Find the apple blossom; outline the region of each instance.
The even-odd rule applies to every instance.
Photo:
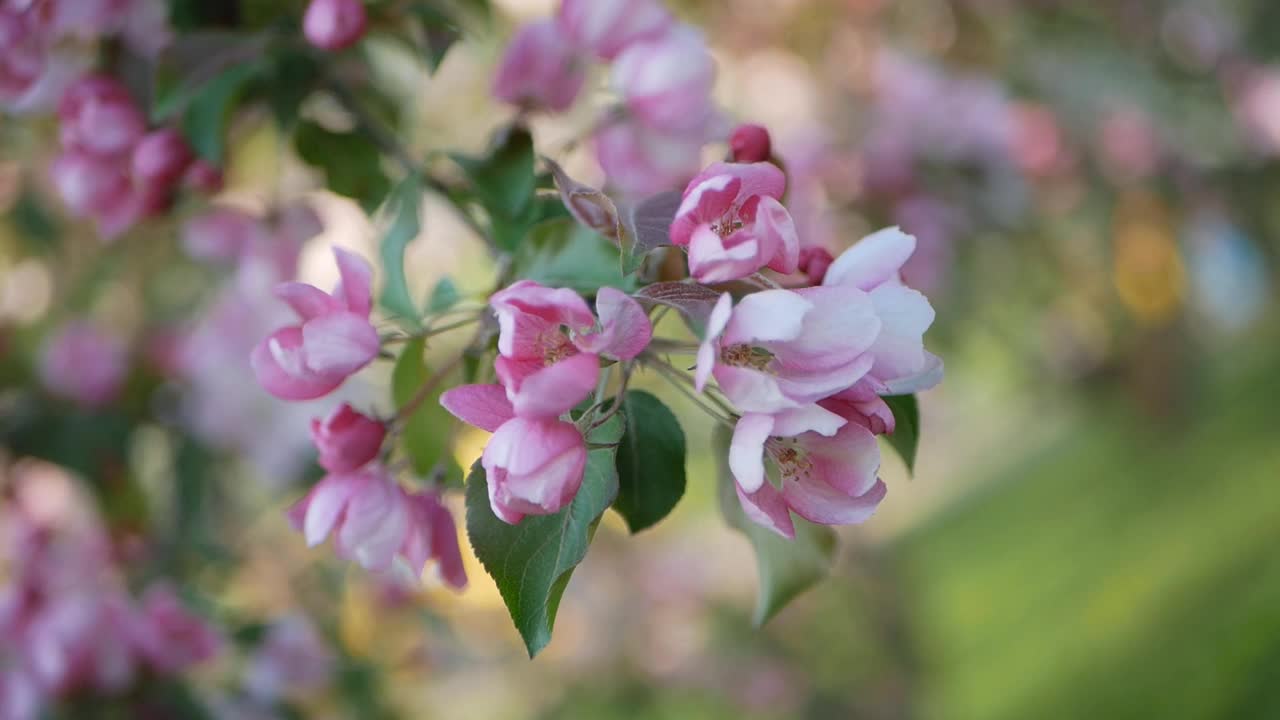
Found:
[[[281,328],[262,341],[253,351],[250,359],[260,384],[271,394],[285,400],[306,400],[326,395],[375,358],[381,345],[377,332],[370,322],[372,269],[364,259],[340,248],[334,250],[342,281],[331,295],[313,286],[295,282],[277,286],[276,295],[289,304],[302,320],[301,324]]]
[[[337,666],[334,651],[326,645],[306,615],[297,614],[283,617],[272,622],[267,630],[265,638],[252,655],[245,670],[243,684],[250,695],[259,701],[272,701],[291,694],[316,690],[328,682]]]
[[[131,626],[133,643],[139,654],[155,671],[164,674],[174,674],[214,657],[221,649],[221,638],[209,624],[185,608],[170,586],[154,585],[145,592]]]
[[[531,110],[541,109],[555,112],[563,112],[573,104],[585,82],[586,68],[557,26],[551,19],[526,24],[518,30],[507,47],[494,80],[492,91],[496,99]]]
[[[356,562],[367,569],[385,571],[389,569],[409,530],[410,517],[399,488],[383,467],[371,465],[354,472],[329,474],[313,487],[309,493],[288,511],[288,517],[295,528],[302,531],[309,547],[319,546],[331,533],[335,538],[335,549],[339,556]]]
[[[323,419],[313,419],[311,425],[311,435],[319,454],[319,464],[326,470],[334,473],[351,472],[370,462],[377,456],[386,433],[385,426],[380,422],[357,412],[348,403],[344,403]]]
[[[659,132],[645,127],[634,119],[624,117],[613,119],[599,126],[592,137],[597,160],[607,176],[610,184],[624,196],[633,197],[647,196],[683,185],[696,174],[701,166],[700,153],[705,138],[698,134],[675,134]]]
[[[417,580],[427,563],[433,559],[438,562],[440,575],[444,582],[456,589],[465,589],[467,579],[462,560],[455,521],[447,508],[443,505],[441,495],[434,491],[410,493],[401,489],[402,494],[409,516],[409,527],[400,550],[400,555],[407,563],[413,580]]]
[[[636,42],[655,39],[669,31],[674,19],[658,0],[562,0],[556,20],[563,32],[576,47],[607,60],[612,60],[621,52]]]
[[[153,131],[142,138],[133,149],[132,160],[132,172],[135,179],[144,183],[165,186],[171,186],[177,183],[188,168],[192,160],[192,152],[186,141],[178,131],[171,128],[166,128]]]
[[[665,132],[702,134],[717,113],[710,97],[715,78],[715,65],[701,33],[688,26],[679,26],[656,38],[637,42],[627,47],[614,61],[610,82],[623,98],[627,111],[646,127]]]

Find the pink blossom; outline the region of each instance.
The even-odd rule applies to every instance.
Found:
[[[684,184],[697,173],[701,165],[701,151],[705,138],[699,135],[665,133],[646,128],[632,118],[617,118],[600,126],[595,133],[593,139],[597,160],[607,176],[610,184],[625,196],[641,197],[676,188]]]
[[[107,334],[95,325],[85,320],[75,320],[65,324],[44,344],[40,360],[40,376],[45,386],[52,392],[88,407],[99,407],[110,403],[119,395],[127,370],[125,347],[119,340]]]
[[[356,472],[328,474],[301,500],[288,510],[288,516],[295,528],[303,532],[308,546],[313,547],[320,544],[332,533],[335,538],[335,550],[340,557],[355,561],[367,569],[381,571],[389,570],[409,531],[410,517],[400,489],[384,468],[371,464]]]
[[[127,90],[121,83],[107,76],[95,75],[82,80],[68,90],[59,105],[60,137],[64,148],[79,150],[103,157],[117,156],[130,151],[146,132],[146,120]]]
[[[658,0],[563,0],[557,16],[557,22],[571,42],[577,47],[606,60],[612,60],[625,49],[636,42],[657,39],[668,31],[673,23],[673,18]]]
[[[466,588],[467,580],[458,541],[456,524],[450,511],[442,504],[440,494],[433,491],[411,493],[402,490],[403,499],[409,513],[409,527],[399,553],[407,563],[414,580],[418,578],[426,564],[433,559],[438,562],[441,577],[447,584],[456,589]]]
[[[308,42],[321,49],[332,51],[344,49],[358,42],[364,34],[367,21],[365,9],[362,0],[311,0],[303,16],[303,30]]]
[[[214,205],[208,210],[187,220],[182,227],[180,238],[183,248],[189,256],[200,260],[228,262],[234,261],[244,253],[268,243],[270,232],[259,219],[243,211],[230,207]]]
[[[862,523],[871,516],[885,495],[886,487],[877,477],[880,462],[879,449],[873,433],[861,426],[815,405],[774,415],[748,413],[737,422],[730,447],[729,464],[735,478],[737,494],[747,517],[787,538],[795,537],[790,511],[819,524],[838,525]],[[780,489],[769,482],[766,465],[774,466],[780,478]]]
[[[380,347],[377,331],[370,322],[372,269],[365,259],[336,247],[334,251],[342,280],[331,295],[304,283],[286,283],[277,287],[276,294],[291,306],[303,322],[277,330],[256,347],[251,356],[251,362],[260,384],[274,396],[288,400],[305,400],[323,396],[334,390],[349,376],[367,365],[376,357]]]
[[[324,419],[312,419],[311,434],[319,455],[319,464],[328,471],[334,473],[351,472],[372,461],[377,456],[386,433],[383,423],[358,412],[344,402]]]
[[[867,352],[877,338],[881,325],[869,295],[853,287],[819,288],[795,290],[770,290],[748,295],[734,307],[728,294],[723,295],[710,316],[706,337],[699,350],[695,379],[700,390],[712,375],[726,396],[739,408],[748,412],[774,412],[804,406],[850,387],[867,373],[874,359]]]
[[[151,185],[172,186],[178,182],[191,163],[193,158],[191,150],[180,132],[171,128],[155,130],[143,137],[133,149],[132,160],[132,172],[135,180]]]
[[[261,701],[273,701],[290,694],[320,689],[327,684],[335,668],[336,658],[333,651],[324,642],[312,623],[304,615],[291,615],[274,621],[268,629],[264,640],[251,657],[245,672],[243,684],[250,695]]]
[[[64,152],[56,158],[50,168],[51,178],[59,195],[72,213],[78,216],[95,216],[102,215],[132,200],[133,188],[126,168],[116,161],[77,150],[70,150]]]
[[[805,274],[810,284],[816,285],[821,283],[834,259],[830,251],[820,246],[813,245],[801,248],[799,255],[798,271]]]
[[[133,643],[141,657],[158,673],[175,674],[214,657],[220,651],[222,643],[220,634],[203,619],[187,610],[172,589],[165,585],[154,585],[143,595],[132,625]]]
[[[527,515],[542,515],[555,513],[572,501],[582,482],[587,452],[584,437],[573,424],[552,418],[528,419],[517,417],[504,389],[498,385],[464,385],[445,392],[440,401],[443,406],[461,420],[494,433],[482,456],[482,463],[486,472],[491,507],[497,517],[511,524],[517,524]]]
[[[612,67],[611,84],[622,96],[628,112],[641,124],[659,131],[703,135],[716,114],[711,95],[715,80],[715,64],[700,33],[689,26],[679,26],[656,38],[633,43],[617,57]]]
[[[938,358],[923,349],[923,335],[933,322],[935,313],[925,296],[901,284],[901,268],[915,250],[916,239],[895,227],[873,233],[851,247],[832,263],[824,280],[825,287],[855,288],[866,292],[881,326],[874,343],[867,352],[875,361],[867,374],[880,394],[907,394],[934,387],[942,378],[942,365]]]
[[[686,187],[683,200],[671,225],[670,234],[672,244],[689,247],[690,273],[702,283],[723,282],[747,276],[766,266],[786,275],[796,271],[799,259],[799,240],[791,217],[778,201],[785,189],[785,177],[777,167],[767,162],[749,164],[715,163],[696,176]]]
[[[546,20],[527,24],[520,28],[507,47],[494,80],[492,91],[496,99],[528,109],[563,112],[573,104],[585,82],[586,68],[553,21]]]
[[[732,161],[738,163],[750,163],[768,161],[772,154],[772,145],[770,136],[767,129],[761,125],[755,124],[742,124],[733,130],[730,136],[729,144]]]

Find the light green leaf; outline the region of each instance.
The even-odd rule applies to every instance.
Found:
[[[434,314],[446,311],[455,306],[461,299],[461,295],[456,285],[450,277],[446,276],[439,280],[432,291],[428,304],[428,312]]]
[[[526,129],[516,126],[507,129],[505,135],[501,135],[489,154],[482,158],[473,158],[457,154],[450,156],[464,171],[470,181],[473,194],[489,216],[494,242],[501,248],[508,251],[514,250],[536,219],[538,209],[533,201],[537,182],[534,170],[534,154],[532,138]]]
[[[622,276],[617,261],[616,249],[600,235],[576,223],[570,217],[541,223],[534,227],[515,255],[514,265],[518,277],[529,279],[551,287],[569,287],[584,293],[593,293],[601,287],[608,286],[628,290],[634,287],[635,279]]]
[[[683,496],[686,485],[685,459],[686,455],[685,436],[676,416],[656,397],[644,391],[632,390],[625,394],[621,411],[626,419],[626,430],[617,449],[617,465],[619,480],[619,494],[614,506],[627,522],[632,534],[650,527],[666,517]]]
[[[600,449],[589,452],[584,479],[577,495],[570,505],[554,515],[525,517],[518,525],[509,525],[495,516],[490,508],[485,472],[477,461],[468,478],[466,491],[467,527],[472,547],[488,574],[493,577],[515,625],[532,658],[550,642],[558,607],[573,570],[584,559],[597,523],[617,494],[618,482],[612,450]]]
[[[887,396],[883,398],[895,417],[895,432],[887,436],[889,442],[902,458],[909,471],[913,472],[920,432],[920,420],[916,395],[900,395],[898,396]]]
[[[452,458],[449,451],[453,418],[439,403],[439,395],[451,385],[440,380],[405,421],[401,441],[416,473],[424,477],[440,464],[447,475]],[[425,340],[420,338],[407,343],[393,370],[392,389],[396,408],[401,408],[413,401],[422,387],[433,378],[424,358]]]
[[[421,320],[417,306],[410,295],[404,268],[404,255],[406,247],[421,231],[420,206],[422,196],[421,179],[415,175],[404,179],[393,191],[388,201],[387,211],[393,219],[380,244],[380,254],[384,276],[384,286],[379,300],[381,305],[395,315],[402,324],[413,329],[421,328]]]
[[[728,524],[743,533],[751,543],[756,554],[759,582],[754,622],[761,626],[773,617],[797,596],[828,576],[837,543],[836,534],[828,527],[810,523],[794,516],[795,539],[789,540],[751,521],[744,513],[734,487],[735,481],[727,464],[730,430],[718,425],[713,436],[713,447],[719,461],[719,494],[721,510]]]

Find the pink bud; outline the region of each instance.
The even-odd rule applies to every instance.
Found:
[[[333,51],[344,49],[356,43],[364,34],[367,20],[364,6],[360,0],[312,0],[304,15],[303,28],[307,40],[313,45],[322,49]]]
[[[129,151],[146,131],[146,120],[124,86],[114,79],[103,76],[93,76],[74,85],[67,93],[59,107],[60,137],[65,148],[77,149],[103,156],[114,156]]]
[[[319,453],[319,464],[325,469],[334,473],[351,472],[370,462],[377,456],[385,435],[385,428],[383,424],[354,410],[349,404],[343,403],[324,419],[313,419],[311,425],[312,439]]]
[[[555,23],[550,20],[528,24],[519,29],[507,48],[494,81],[492,92],[497,99],[530,109],[544,109],[556,112],[564,111],[572,105],[585,82],[585,69]]]
[[[202,159],[197,158],[189,167],[183,177],[184,184],[198,191],[208,193],[215,193],[223,188],[223,174],[221,170]]]
[[[150,132],[135,146],[132,157],[132,168],[135,179],[147,184],[164,185],[171,185],[179,180],[192,161],[192,153],[184,138],[176,129],[167,128]]]
[[[131,182],[125,171],[118,163],[78,150],[71,150],[60,155],[53,163],[50,170],[53,183],[59,195],[74,215],[83,216],[105,212],[126,202],[132,190]]]
[[[761,125],[755,124],[742,124],[737,127],[731,135],[729,143],[732,162],[749,163],[767,161],[771,155],[771,140],[767,129]]]
[[[830,251],[823,247],[817,246],[808,246],[800,250],[798,270],[806,274],[810,283],[816,285],[821,283],[834,259]]]
[[[121,343],[87,321],[72,321],[63,326],[44,346],[41,354],[39,371],[43,383],[51,392],[89,407],[96,407],[110,403],[119,394],[126,371],[125,349]]]

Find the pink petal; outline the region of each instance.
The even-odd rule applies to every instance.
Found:
[[[800,436],[799,441],[808,457],[810,465],[810,475],[819,479],[823,484],[831,487],[850,497],[865,494],[875,483],[881,460],[879,444],[868,429],[857,423],[848,423],[834,437],[828,438],[813,434]]]
[[[453,516],[441,503],[437,502],[430,506],[430,529],[432,553],[438,560],[442,577],[447,584],[460,590],[466,587],[467,580],[460,549],[457,530]]]
[[[790,274],[796,272],[799,266],[800,243],[793,219],[787,210],[773,197],[765,196],[760,199],[757,207],[754,231],[759,240],[762,249],[761,256],[770,269],[783,274]]]
[[[305,508],[302,526],[303,533],[309,547],[314,547],[323,542],[341,518],[348,502],[358,487],[352,475],[330,475],[322,479],[296,507]]]
[[[740,418],[734,429],[729,452],[729,466],[739,486],[747,493],[754,493],[766,484],[764,457],[765,444],[773,429],[773,418],[767,415],[748,413]]]
[[[788,539],[794,539],[795,534],[793,522],[782,494],[770,484],[766,482],[754,493],[747,493],[739,485],[735,487],[742,508],[748,519],[757,524],[767,528]]]
[[[440,397],[440,404],[453,415],[467,423],[493,433],[504,423],[514,417],[514,410],[502,385],[494,384],[474,384],[456,387],[444,392]]]
[[[709,316],[706,331],[706,336],[699,348],[695,373],[695,382],[696,388],[700,393],[704,388],[716,365],[719,349],[717,340],[727,325],[732,313],[732,296],[726,292],[721,295]]]
[[[875,310],[881,322],[881,329],[870,351],[875,357],[875,364],[870,373],[883,380],[903,378],[918,375],[926,370],[926,360],[923,345],[923,335],[934,321],[935,313],[928,301],[921,293],[904,286],[884,285],[869,293]]]
[[[784,342],[794,340],[803,333],[806,316],[813,308],[813,304],[797,293],[789,290],[767,290],[746,296],[735,307],[725,332],[723,344],[770,342]]]
[[[923,351],[924,359],[922,369],[916,374],[885,381],[883,390],[885,395],[899,395],[912,394],[933,388],[941,382],[944,372],[943,362],[939,357],[927,351]]]
[[[733,404],[741,411],[755,413],[773,413],[785,409],[797,407],[802,404],[784,394],[777,377],[769,373],[745,367],[736,367],[720,364],[713,371],[719,387]]]
[[[744,163],[733,163],[717,162],[710,165],[691,181],[686,191],[708,178],[720,175],[728,175],[740,181],[739,193],[734,202],[739,204],[754,196],[781,198],[786,190],[786,176],[778,167],[768,162]]]
[[[513,394],[509,386],[508,393],[517,416],[527,418],[555,418],[570,410],[589,396],[594,389],[599,373],[599,359],[595,354],[581,353],[555,363],[524,378]]]
[[[348,502],[338,534],[337,547],[339,552],[371,570],[380,570],[389,567],[396,552],[401,547],[408,529],[408,515],[400,490],[389,477],[381,472],[367,471],[358,476],[355,489]]]
[[[860,524],[872,516],[887,492],[886,484],[877,480],[870,490],[862,495],[852,498],[816,480],[803,478],[786,482],[782,493],[787,505],[799,515],[815,523],[830,525]]]
[[[883,229],[864,238],[841,254],[828,269],[823,285],[845,284],[869,291],[897,277],[902,266],[910,257],[916,248],[916,240],[913,236],[903,233],[897,226]]]
[[[307,367],[319,374],[344,377],[357,371],[369,363],[379,354],[380,342],[376,329],[362,316],[349,312],[341,312],[318,317],[307,322],[302,326],[303,354]]]
[[[274,293],[277,297],[285,302],[305,321],[341,310],[338,304],[329,294],[311,285],[297,282],[281,283],[274,289]]]
[[[673,245],[684,246],[689,244],[695,229],[700,225],[718,220],[730,210],[741,191],[741,180],[729,174],[708,175],[705,171],[685,188],[683,200],[677,211],[670,229],[670,238]]]
[[[840,428],[846,424],[847,420],[839,415],[816,404],[809,404],[802,407],[780,411],[773,415],[774,425],[770,434],[783,437],[793,437],[806,432],[814,432],[826,436],[833,436]]]
[[[599,332],[577,337],[574,342],[582,352],[607,355],[612,358],[625,361],[633,359],[647,347],[652,337],[653,330],[647,314],[638,302],[622,291],[609,287],[601,287],[597,294],[596,307],[602,328]]]
[[[315,399],[324,396],[341,385],[344,377],[317,374],[310,371],[302,361],[303,334],[301,327],[291,326],[277,331],[257,345],[251,353],[250,362],[259,384],[271,394],[281,399],[295,401]]]
[[[739,230],[724,239],[706,224],[702,224],[695,229],[691,238],[688,252],[690,273],[695,279],[704,284],[722,283],[746,277],[757,271],[765,264],[758,241],[753,231]]]
[[[522,280],[494,294],[488,302],[500,318],[503,313],[527,313],[554,324],[565,325],[574,330],[584,331],[594,325],[595,318],[585,301],[573,290],[566,288],[549,288],[529,280]]]
[[[341,300],[350,312],[365,318],[370,315],[372,303],[372,267],[363,257],[339,247],[333,248],[341,279]]]

